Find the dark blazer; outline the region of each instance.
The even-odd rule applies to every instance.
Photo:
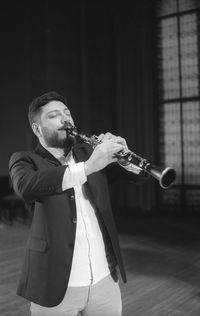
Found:
[[[10,174],[15,192],[22,198],[33,215],[26,251],[25,258],[17,293],[25,298],[42,306],[51,307],[58,305],[62,300],[65,294],[68,283],[72,261],[75,238],[76,226],[76,209],[74,192],[74,188],[62,191],[62,184],[63,176],[67,166],[62,166],[59,161],[39,144],[34,152],[17,152],[12,155],[10,160],[9,167]],[[85,185],[89,195],[97,210],[97,215],[103,235],[106,248],[106,254],[111,273],[117,264],[118,264],[123,281],[127,282],[119,246],[116,228],[114,222],[112,213],[107,180],[105,170],[88,175]],[[77,161],[84,161],[88,159],[91,154],[91,148],[86,144],[78,144],[74,146],[73,152]],[[131,178],[137,180],[139,177],[133,174]],[[118,166],[117,169],[124,169]]]

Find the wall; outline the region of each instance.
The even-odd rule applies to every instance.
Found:
[[[154,123],[152,57],[152,14],[151,2],[144,0],[139,2],[121,1],[60,1],[56,2],[48,1],[37,2],[26,1],[2,6],[1,13],[1,48],[0,53],[1,71],[0,75],[1,91],[1,108],[0,141],[1,145],[0,166],[0,175],[7,175],[8,161],[11,153],[17,150],[28,149],[32,148],[35,141],[27,122],[27,107],[32,98],[49,90],[54,90],[67,96],[74,117],[79,128],[90,133],[98,133],[106,131],[110,131],[121,135],[127,139],[130,147],[142,155],[146,155],[150,159],[154,160]],[[136,194],[141,196],[134,205],[145,208],[151,208],[153,198],[151,189],[145,189],[145,200],[144,196],[144,189],[135,189]],[[129,186],[121,199],[132,205],[133,201],[133,188]]]

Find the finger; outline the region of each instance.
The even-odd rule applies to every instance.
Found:
[[[107,137],[109,138],[106,138],[114,142],[115,143],[116,143],[120,144],[124,146],[124,149],[128,150],[128,147],[125,139],[119,136],[116,136],[110,133],[108,133]]]
[[[99,141],[103,141],[105,135],[106,134],[102,133],[98,136]]]
[[[114,138],[113,136],[113,141],[117,142],[115,143],[123,144],[123,139],[119,136],[115,136]]]
[[[126,152],[130,151],[129,150],[125,139],[119,136],[117,138],[117,143],[118,143],[124,146],[123,150]]]
[[[103,141],[108,140],[110,140],[114,138],[115,137],[112,133],[108,132],[106,133],[105,133]]]
[[[115,144],[111,145],[110,150],[110,152],[115,153],[119,152],[120,151],[124,150],[124,146],[120,145],[122,144],[113,143]]]
[[[112,158],[112,162],[117,162],[118,161],[118,157],[117,159],[114,155]]]
[[[124,146],[115,142],[114,142],[111,140],[106,140],[102,142],[99,146],[104,150],[112,155],[114,154],[112,153],[115,153],[124,149]]]
[[[125,146],[127,146],[126,141],[125,139],[119,136],[116,136],[115,141],[116,139],[116,142],[121,144]]]

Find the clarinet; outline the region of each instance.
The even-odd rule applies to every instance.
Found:
[[[129,150],[128,152],[122,150],[115,154],[116,158],[117,157],[119,165],[131,172],[135,172],[135,169],[139,167],[139,168],[143,170],[152,176],[159,181],[160,186],[165,189],[169,188],[173,183],[175,181],[176,175],[176,171],[171,167],[162,167],[154,165],[149,162],[144,158],[138,155],[134,152]],[[68,124],[68,125],[63,127],[62,129],[66,130],[70,135],[80,138],[82,141],[90,145],[93,149],[98,145],[102,143],[103,142],[97,138],[99,137],[95,135],[87,136],[86,134],[80,133],[78,132],[76,127]]]

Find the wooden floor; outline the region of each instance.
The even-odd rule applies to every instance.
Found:
[[[143,216],[125,221],[121,219],[117,220],[120,236],[120,241],[128,277],[128,281],[127,285],[121,284],[123,303],[123,316],[163,316],[167,315],[174,316],[200,316],[200,219],[196,217],[187,217],[173,216],[163,217]],[[13,227],[0,223],[0,316],[29,316],[29,303],[15,294],[16,287],[22,262],[28,230],[28,225],[15,221]]]

